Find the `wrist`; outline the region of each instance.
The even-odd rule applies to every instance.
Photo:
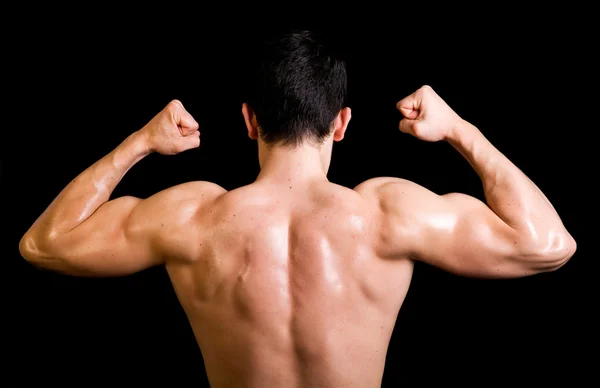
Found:
[[[462,119],[460,119],[450,127],[445,140],[453,145],[463,144],[468,141],[477,130],[473,125],[466,121]]]
[[[150,144],[148,137],[145,132],[140,130],[133,133],[127,139],[130,143],[134,153],[142,157],[146,156],[154,151]]]

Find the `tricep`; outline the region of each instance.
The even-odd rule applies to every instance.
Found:
[[[454,193],[440,196],[414,183],[403,180],[389,180],[384,182],[377,188],[382,230],[381,235],[381,252],[385,257],[408,257],[437,267],[457,275],[486,278],[511,278],[527,276],[559,268],[564,262],[556,251],[539,246],[526,235],[512,228],[499,217],[483,202],[471,196]]]

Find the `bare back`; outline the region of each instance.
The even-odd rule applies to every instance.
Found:
[[[355,191],[327,182],[318,182],[303,188],[291,188],[287,191],[261,183],[255,183],[222,195],[198,217],[201,226],[196,257],[188,263],[169,263],[167,269],[177,294],[190,322],[203,355],[208,376],[212,387],[380,387],[388,344],[398,312],[408,289],[412,272],[412,263],[408,260],[382,260],[377,255],[376,242],[380,235],[375,209]]]

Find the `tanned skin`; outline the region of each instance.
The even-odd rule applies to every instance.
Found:
[[[515,278],[556,270],[569,261],[577,246],[549,201],[530,179],[488,141],[478,129],[458,116],[430,87],[424,86],[396,104],[403,117],[399,130],[426,141],[447,141],[467,159],[482,180],[486,202],[458,193],[438,195],[410,181],[391,177],[373,178],[351,189],[328,182],[327,175],[333,142],[342,140],[350,118],[350,108],[342,109],[332,124],[332,133],[321,146],[307,142],[294,148],[265,144],[259,137],[256,119],[250,107],[242,105],[249,136],[258,141],[261,171],[254,183],[228,192],[214,183],[201,181],[180,184],[144,199],[127,196],[109,200],[112,192],[128,170],[149,153],[172,155],[200,146],[198,124],[177,99],[171,102],[147,124],[69,183],[23,236],[19,247],[23,257],[38,268],[79,276],[123,276],[164,264],[200,347],[211,387],[380,387],[387,349],[396,318],[410,285],[414,261],[421,261],[458,275],[485,278]]]

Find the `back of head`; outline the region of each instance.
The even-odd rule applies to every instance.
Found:
[[[346,67],[344,61],[336,55],[335,50],[315,33],[308,31],[294,31],[281,34],[266,41],[262,47],[249,89],[246,101],[255,114],[259,127],[260,138],[268,145],[277,144],[295,146],[307,141],[319,144],[331,133],[332,124],[339,111],[346,106],[347,90]]]

